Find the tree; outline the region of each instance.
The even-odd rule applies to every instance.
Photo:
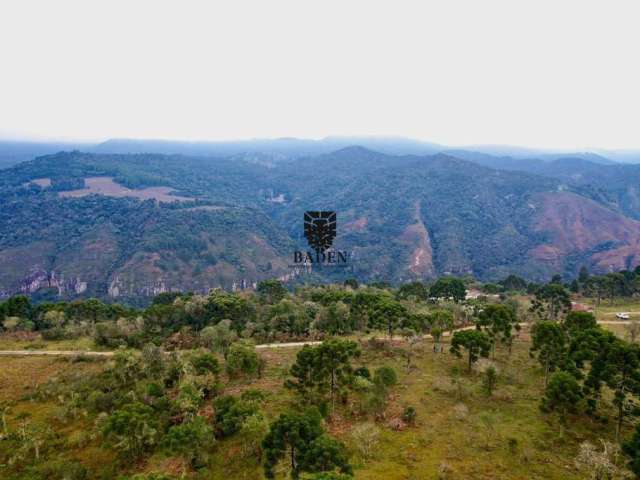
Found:
[[[98,299],[94,298],[90,298],[83,302],[83,310],[84,316],[90,320],[92,324],[96,324],[99,320],[105,317],[108,309],[106,305]]]
[[[405,349],[404,348],[402,352],[406,359],[406,368],[408,372],[411,368],[412,359],[414,355],[414,349],[421,341],[423,337],[419,336],[415,330],[411,328],[403,328],[401,333],[407,345]]]
[[[258,404],[253,401],[228,395],[217,398],[214,402],[215,414],[216,434],[220,437],[227,437],[241,430],[246,420],[251,417],[256,415],[260,416]]]
[[[478,315],[477,327],[484,329],[491,339],[494,346],[494,352],[496,343],[499,342],[508,346],[510,353],[513,340],[513,329],[519,331],[520,327],[513,311],[504,305],[498,304],[489,304]]]
[[[206,326],[200,333],[200,338],[203,345],[213,351],[216,351],[222,354],[225,359],[226,359],[231,344],[236,341],[238,337],[236,332],[231,328],[232,324],[231,320],[226,319],[221,321],[216,326]]]
[[[323,434],[312,441],[308,448],[304,454],[304,470],[311,472],[332,472],[337,469],[344,474],[352,475],[352,469],[349,463],[345,445],[329,436],[330,435]]]
[[[565,288],[560,284],[550,283],[537,289],[530,309],[533,313],[537,314],[540,319],[556,321],[562,320],[563,316],[571,310],[571,303],[569,294]]]
[[[15,436],[19,440],[18,448],[13,451],[9,460],[9,464],[26,462],[28,458],[35,458],[36,462],[40,460],[43,450],[49,441],[53,439],[54,433],[50,427],[45,425],[34,424],[26,420],[22,421],[17,429]]]
[[[239,436],[242,450],[244,456],[252,456],[261,459],[262,455],[262,443],[269,429],[269,425],[262,415],[258,414],[254,414],[245,419],[239,432]]]
[[[629,458],[628,467],[636,476],[638,478],[640,478],[640,423],[635,428],[634,432],[631,438],[627,441],[622,444],[622,449],[625,454]]]
[[[315,311],[312,313],[302,306],[292,300],[285,298],[270,307],[268,315],[269,319],[269,327],[275,331],[294,336],[308,335],[311,322],[315,315]],[[339,321],[344,322],[344,320]]]
[[[569,412],[573,413],[577,411],[577,407],[583,396],[582,390],[575,377],[566,372],[561,371],[553,374],[545,390],[545,393],[541,401],[541,409],[545,412],[555,411],[559,412],[562,424],[566,425],[566,417]]]
[[[151,343],[144,346],[141,356],[142,366],[143,373],[150,379],[157,379],[161,378],[165,370],[165,366],[162,349]]]
[[[290,370],[290,374],[295,378],[286,380],[285,386],[298,392],[303,399],[319,406],[324,402],[325,395],[328,391],[333,412],[335,408],[335,399],[337,391],[350,383],[353,372],[351,365],[351,359],[360,356],[360,351],[355,342],[337,339],[332,339],[315,346],[306,345],[298,352],[295,363]]]
[[[247,299],[236,294],[225,293],[218,291],[213,291],[206,299],[204,306],[204,317],[199,318],[194,318],[194,328],[202,328],[207,323],[217,324],[222,320],[227,319],[231,321],[231,328],[237,332],[241,332],[247,323],[253,321],[256,316],[255,306]]]
[[[431,328],[430,332],[434,342],[433,349],[434,352],[443,351],[440,341],[444,331],[449,330],[453,327],[453,316],[451,312],[443,309],[435,310],[429,315]]]
[[[482,382],[483,389],[487,396],[492,396],[494,390],[497,383],[498,378],[496,368],[492,365],[484,370],[483,380],[483,384]]]
[[[164,450],[173,455],[179,455],[185,458],[192,466],[196,467],[204,464],[203,459],[205,452],[215,444],[215,439],[212,428],[206,424],[203,417],[196,417],[188,422],[178,425],[172,426],[168,431],[162,442]]]
[[[548,382],[549,373],[553,371],[565,361],[567,352],[566,339],[566,334],[559,324],[549,321],[540,321],[535,323],[532,329],[532,345],[530,349],[530,355],[533,356],[537,352],[537,358],[544,369],[544,385],[547,386]]]
[[[596,308],[600,306],[601,301],[603,297],[609,289],[609,279],[606,277],[595,276],[597,277],[589,277],[585,283],[583,287],[586,294],[596,298]]]
[[[62,328],[66,321],[66,316],[64,312],[60,310],[56,310],[52,309],[45,312],[42,317],[43,323],[46,328]]]
[[[461,279],[450,277],[444,277],[439,279],[431,286],[429,294],[431,298],[436,298],[451,299],[457,303],[463,301],[466,296],[466,288]]]
[[[522,278],[512,274],[507,277],[503,280],[498,282],[503,286],[505,290],[510,291],[525,291],[527,287],[527,282]]]
[[[275,478],[275,466],[286,457],[291,471],[291,476],[294,480],[298,480],[301,472],[305,470],[305,454],[312,442],[322,434],[321,417],[317,410],[313,409],[300,413],[296,412],[281,413],[277,420],[271,423],[269,431],[262,444],[265,455],[265,462],[264,466],[265,476],[269,479]]]
[[[236,378],[241,375],[247,377],[256,376],[258,373],[260,361],[253,345],[245,343],[239,342],[232,344],[229,350],[225,366],[227,374],[230,378]]]
[[[276,303],[283,299],[287,294],[287,290],[279,280],[275,279],[270,279],[259,282],[256,291],[260,296],[263,301],[267,303],[272,304]]]
[[[587,441],[581,443],[578,455],[574,461],[579,470],[584,471],[591,480],[609,480],[625,478],[629,478],[626,473],[621,472],[621,469],[617,466],[620,448],[616,445],[606,441],[602,440],[603,449],[601,452],[597,450],[596,446]]]
[[[476,330],[464,330],[455,332],[452,339],[450,349],[451,353],[455,354],[458,358],[462,358],[461,348],[467,349],[468,355],[468,368],[471,372],[472,364],[478,360],[480,356],[487,358],[491,348],[491,341],[486,333]]]
[[[24,295],[17,295],[10,298],[0,305],[0,321],[3,315],[5,317],[18,317],[26,319],[31,319],[33,308],[28,297]]]
[[[396,294],[396,298],[401,299],[406,299],[410,297],[414,297],[418,300],[427,300],[429,296],[429,289],[422,282],[416,281],[417,282],[407,283],[400,286]]]
[[[575,335],[576,332],[586,330],[597,327],[597,322],[595,316],[589,312],[585,312],[571,311],[566,317],[564,324],[566,329],[570,335]]]
[[[358,424],[352,430],[351,435],[354,445],[363,461],[369,460],[379,442],[380,436],[380,430],[374,423],[368,422],[366,423]]]
[[[372,319],[375,326],[382,329],[386,330],[390,339],[392,338],[394,330],[399,327],[408,315],[404,306],[397,301],[384,298],[378,303],[372,313]]]
[[[138,458],[150,450],[157,444],[160,432],[160,426],[157,414],[148,406],[138,402],[124,405],[121,409],[114,411],[107,419],[103,427],[102,432],[108,443],[124,457],[132,459]]]
[[[600,389],[601,385],[605,385],[613,391],[614,395],[613,404],[617,409],[616,438],[617,440],[625,417],[638,413],[633,400],[640,395],[640,346],[628,343],[614,337],[610,342],[603,345],[591,363],[591,368],[585,383],[597,393]]]
[[[327,306],[321,309],[318,321],[317,320],[316,327],[321,331],[333,335],[340,335],[345,334],[351,331],[351,328],[349,316],[349,309],[345,303],[341,301],[338,301]]]

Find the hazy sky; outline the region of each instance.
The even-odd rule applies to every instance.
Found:
[[[190,139],[222,139],[293,136],[317,138],[329,135],[400,135],[449,144],[495,143],[558,148],[640,148],[640,1],[506,0],[379,1],[371,0],[214,1],[4,0],[0,3],[0,136],[94,139],[117,137]]]

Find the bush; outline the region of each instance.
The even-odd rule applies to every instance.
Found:
[[[412,426],[415,425],[416,418],[417,416],[417,412],[415,408],[411,406],[407,406],[404,410],[402,416],[403,421],[407,424]]]
[[[397,376],[395,371],[392,367],[388,366],[382,366],[375,370],[374,377],[374,383],[382,385],[388,387],[395,385],[397,382]]]
[[[219,437],[226,437],[232,435],[241,429],[243,424],[248,417],[259,414],[259,408],[255,402],[244,400],[239,400],[235,397],[231,396],[224,396],[214,400],[215,416],[216,432]]]
[[[152,408],[140,403],[132,403],[124,406],[108,417],[102,430],[108,444],[117,451],[123,457],[135,459],[150,451],[157,443],[161,428],[156,415]]]
[[[234,343],[229,349],[226,361],[226,372],[230,378],[236,378],[240,376],[257,376],[260,364],[260,361],[255,349],[252,345],[241,343]]]
[[[375,449],[379,442],[380,436],[380,430],[374,423],[368,422],[354,427],[351,433],[353,444],[363,461],[369,459],[373,454]]]
[[[80,462],[64,460],[57,460],[53,461],[49,461],[37,468],[37,478],[68,480],[86,480],[88,477],[88,470]]]
[[[262,454],[262,449],[261,444],[269,429],[269,425],[262,415],[258,414],[254,414],[245,419],[239,432],[240,441],[243,455],[246,456],[253,456],[260,458]]]
[[[196,417],[187,423],[171,427],[162,442],[164,450],[170,454],[177,454],[182,456],[189,461],[191,465],[197,467],[204,466],[203,457],[207,449],[211,448],[215,444],[215,440],[212,428],[206,424],[202,417]]]
[[[486,369],[483,375],[482,385],[483,389],[487,396],[491,396],[495,387],[497,383],[497,372],[494,366],[490,366],[486,368]]]
[[[190,358],[190,362],[193,366],[195,370],[198,375],[203,375],[209,373],[216,375],[220,372],[220,368],[219,363],[217,359],[213,354],[204,352],[197,354]]]
[[[89,395],[87,399],[87,403],[89,410],[96,412],[108,412],[112,410],[116,401],[116,395],[112,392],[93,391]]]

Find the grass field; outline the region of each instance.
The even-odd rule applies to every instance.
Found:
[[[539,411],[539,400],[544,388],[540,368],[528,353],[529,346],[526,334],[515,345],[511,356],[499,349],[495,363],[500,375],[498,386],[491,398],[481,391],[481,372],[467,373],[465,359],[458,359],[447,353],[433,353],[429,341],[418,349],[412,369],[408,370],[397,346],[375,351],[367,349],[355,365],[366,364],[371,370],[383,364],[393,366],[399,374],[399,384],[394,387],[384,419],[377,422],[381,431],[380,442],[372,457],[365,462],[352,454],[356,479],[414,480],[423,479],[587,479],[585,472],[578,471],[574,463],[579,444],[587,439],[598,446],[600,439],[613,440],[614,425],[594,422],[587,417],[572,418],[563,430],[557,417]],[[39,402],[30,398],[36,387],[49,380],[67,375],[86,375],[103,367],[101,361],[73,363],[67,360],[44,358],[3,358],[0,373],[0,401],[14,402],[7,420],[10,428],[15,427],[21,416],[28,415],[35,421],[50,423],[63,440],[57,450],[48,454],[64,459],[76,459],[93,468],[99,469],[114,461],[112,453],[102,448],[91,419],[82,415],[60,422],[64,402]],[[236,394],[247,388],[259,388],[269,393],[264,412],[271,419],[292,404],[292,395],[282,385],[297,348],[262,351],[268,366],[263,379],[249,383],[237,382],[226,385],[225,392]],[[218,442],[206,473],[186,471],[189,478],[225,479],[263,479],[262,468],[257,458],[242,458],[236,439]],[[181,460],[158,453],[142,463],[123,467],[128,472],[166,471],[180,474],[185,467]],[[362,418],[352,418],[344,407],[325,428],[352,448],[351,430]],[[415,407],[418,413],[416,426],[397,431],[391,426],[407,405]],[[0,478],[21,478],[5,476],[0,466]],[[285,478],[283,471],[278,478]]]
[[[62,350],[95,351],[104,350],[96,345],[92,339],[88,337],[83,337],[75,339],[63,340],[43,340],[38,334],[32,338],[26,339],[4,334],[0,334],[0,350],[53,350],[58,351]]]

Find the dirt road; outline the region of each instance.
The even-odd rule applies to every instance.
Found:
[[[97,357],[109,357],[113,356],[115,352],[111,351],[99,352],[101,351],[63,350],[58,351],[52,350],[0,350],[0,356],[47,356],[70,357],[78,356]],[[256,345],[255,349],[291,348],[294,347],[301,347],[305,345],[319,345],[322,341],[303,341],[299,342],[273,343]],[[471,325],[454,330],[454,331],[465,330],[475,328],[475,326]],[[451,332],[444,332],[443,337],[451,336]],[[391,340],[402,340],[402,337],[395,336]],[[423,338],[428,339],[432,338],[431,335],[424,335]],[[388,337],[380,337],[385,339]]]

